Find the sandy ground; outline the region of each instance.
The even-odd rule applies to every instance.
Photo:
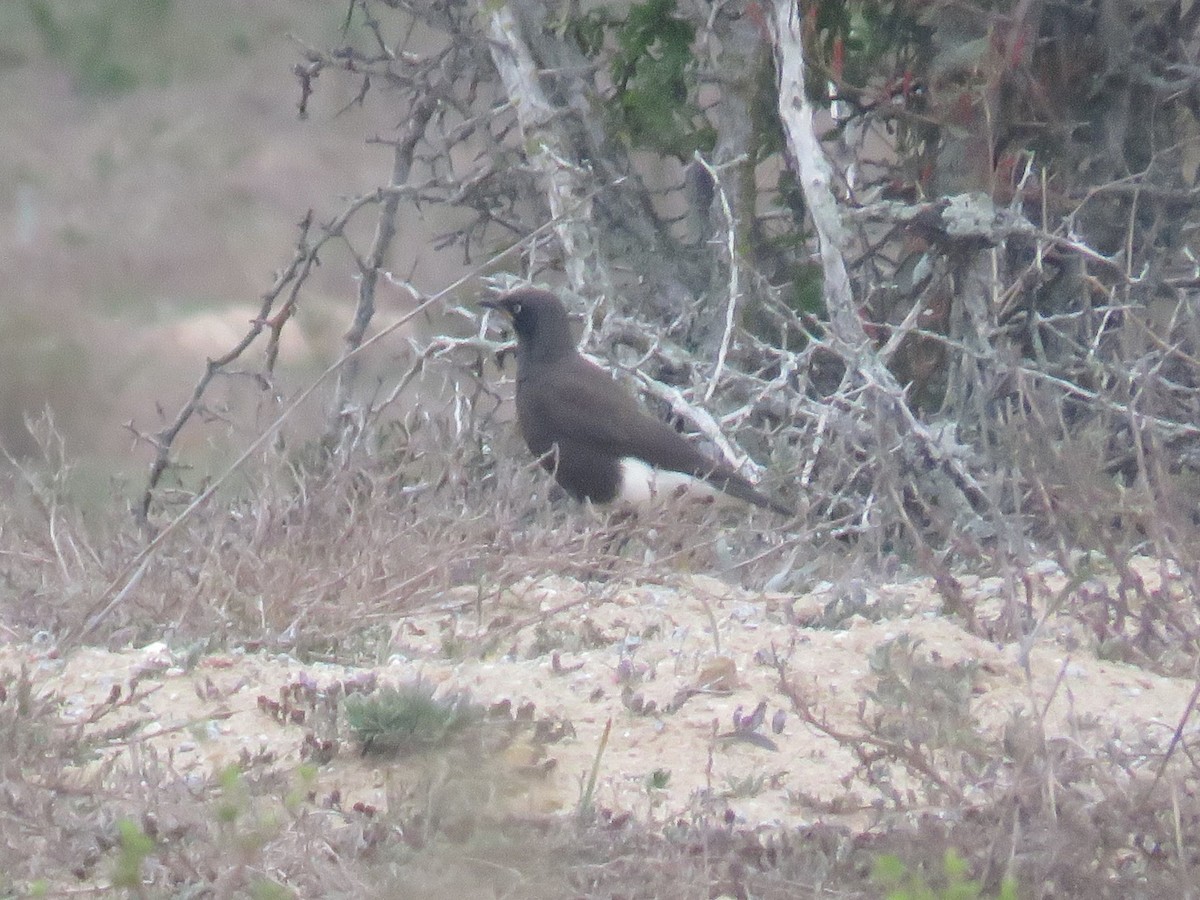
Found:
[[[533,705],[534,717],[570,723],[566,736],[545,745],[518,741],[507,750],[506,764],[528,776],[509,809],[537,814],[574,809],[610,718],[611,732],[600,762],[596,804],[653,820],[680,814],[702,797],[721,798],[745,825],[841,821],[853,827],[866,826],[881,794],[864,780],[850,751],[795,716],[771,658],[785,658],[788,681],[836,730],[861,733],[860,711],[878,682],[869,660],[879,647],[904,636],[922,641],[917,655],[969,681],[970,713],[984,732],[999,733],[1019,710],[1029,722],[1043,714],[1047,737],[1081,749],[1166,747],[1187,707],[1193,680],[1158,676],[1131,665],[1101,660],[1079,637],[1078,627],[1051,614],[1028,649],[1028,671],[1021,646],[983,641],[940,611],[941,601],[927,578],[874,587],[856,578],[842,585],[821,584],[806,596],[762,595],[735,590],[712,578],[688,575],[666,584],[585,584],[553,577],[534,579],[495,596],[447,596],[441,609],[396,620],[389,661],[372,669],[382,686],[424,679],[444,694],[465,689],[481,704]],[[134,677],[147,696],[124,712],[143,724],[106,751],[117,756],[146,743],[171,755],[178,771],[202,775],[233,762],[244,752],[270,751],[286,765],[300,763],[305,728],[279,722],[260,708],[263,698],[278,700],[287,684],[315,684],[318,690],[363,681],[368,670],[301,662],[285,654],[226,652],[185,662],[162,643],[116,653],[87,647],[60,659],[53,651],[19,645],[0,646],[0,672],[28,663],[39,691],[58,695],[64,720],[76,720]],[[382,809],[403,762],[360,754],[345,741],[336,757],[319,771],[319,791],[339,791],[346,806],[359,801]],[[966,579],[963,587],[982,618],[998,613],[1003,586],[999,579]],[[814,627],[826,605],[859,592],[876,614],[851,616],[833,628]],[[734,731],[735,717],[747,714],[766,703],[764,722],[749,738]],[[1066,580],[1048,563],[1039,576],[1041,596],[1053,597]],[[1136,565],[1150,589],[1156,588],[1160,567],[1145,559]],[[897,772],[890,782],[905,791],[904,773]]]

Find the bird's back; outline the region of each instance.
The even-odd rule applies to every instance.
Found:
[[[644,412],[636,400],[605,371],[582,357],[575,355],[554,364],[537,378],[524,377],[518,384],[517,409],[520,426],[531,451],[538,455],[546,453],[556,444],[588,446],[595,454],[617,458],[630,456],[653,462],[657,467],[702,477],[719,468],[668,425]]]

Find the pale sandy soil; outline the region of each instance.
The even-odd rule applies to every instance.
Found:
[[[997,645],[969,634],[958,620],[940,613],[941,602],[928,578],[874,586],[866,578],[819,586],[806,596],[748,594],[708,577],[686,576],[661,584],[584,584],[555,577],[535,578],[501,595],[446,597],[443,608],[395,621],[390,660],[372,669],[383,686],[423,678],[444,693],[465,689],[480,703],[534,704],[535,718],[551,717],[569,723],[574,733],[546,745],[520,738],[507,748],[505,760],[523,786],[508,798],[509,812],[538,814],[572,810],[595,758],[607,720],[613,724],[601,761],[596,804],[656,821],[680,814],[703,797],[725,798],[740,821],[749,825],[839,821],[855,829],[869,824],[879,792],[864,781],[849,750],[797,719],[769,660],[775,651],[787,661],[787,678],[840,732],[862,732],[858,711],[877,682],[868,661],[875,648],[904,635],[924,641],[921,652],[946,669],[973,660],[970,710],[983,732],[997,733],[1021,710],[1030,722],[1044,714],[1047,738],[1060,740],[1066,752],[1166,747],[1188,703],[1194,682],[1099,658],[1075,623],[1051,614],[1028,650],[1028,673],[1018,644]],[[284,654],[230,652],[201,657],[188,669],[168,647],[159,644],[116,652],[87,647],[60,659],[53,651],[17,645],[0,646],[0,671],[28,663],[38,690],[58,695],[64,720],[76,719],[135,676],[149,695],[124,713],[144,723],[105,751],[118,756],[149,745],[172,756],[177,771],[200,775],[236,761],[242,752],[271,751],[287,766],[299,764],[304,728],[277,722],[258,708],[260,698],[279,699],[281,687],[311,678],[319,689],[364,678],[364,670],[326,664],[304,664]],[[403,761],[361,755],[345,741],[335,759],[319,770],[317,794],[339,790],[346,806],[359,801],[386,809],[391,785],[407,777]],[[832,630],[801,624],[816,621],[825,605],[848,592],[863,594],[878,621],[856,615]],[[1002,582],[967,578],[963,585],[982,619],[999,613]],[[728,738],[737,709],[749,714],[762,700],[767,704],[766,723],[756,732],[776,744]],[[1047,563],[1036,578],[1042,599],[1054,596],[1066,581]],[[1150,590],[1158,587],[1160,567],[1146,559],[1135,564]],[[647,786],[655,769],[671,773],[664,787]],[[664,711],[688,688],[697,690],[679,709]],[[770,727],[777,710],[788,712],[780,734]],[[650,715],[630,711],[651,700],[658,708]],[[903,792],[909,785],[900,771],[890,781]]]

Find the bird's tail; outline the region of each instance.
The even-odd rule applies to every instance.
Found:
[[[705,476],[705,480],[729,495],[762,508],[769,509],[778,514],[791,518],[796,516],[795,510],[766,496],[758,491],[750,482],[735,473],[719,471]]]

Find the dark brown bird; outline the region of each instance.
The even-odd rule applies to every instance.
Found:
[[[727,466],[708,458],[669,425],[651,416],[606,372],[580,355],[572,336],[567,311],[556,296],[545,290],[523,287],[482,304],[505,313],[512,322],[518,341],[516,405],[519,425],[527,446],[564,489],[577,499],[606,504],[618,499],[637,504],[652,500],[655,496],[695,490],[711,494],[718,491],[789,517],[794,511],[758,492],[751,483]]]

